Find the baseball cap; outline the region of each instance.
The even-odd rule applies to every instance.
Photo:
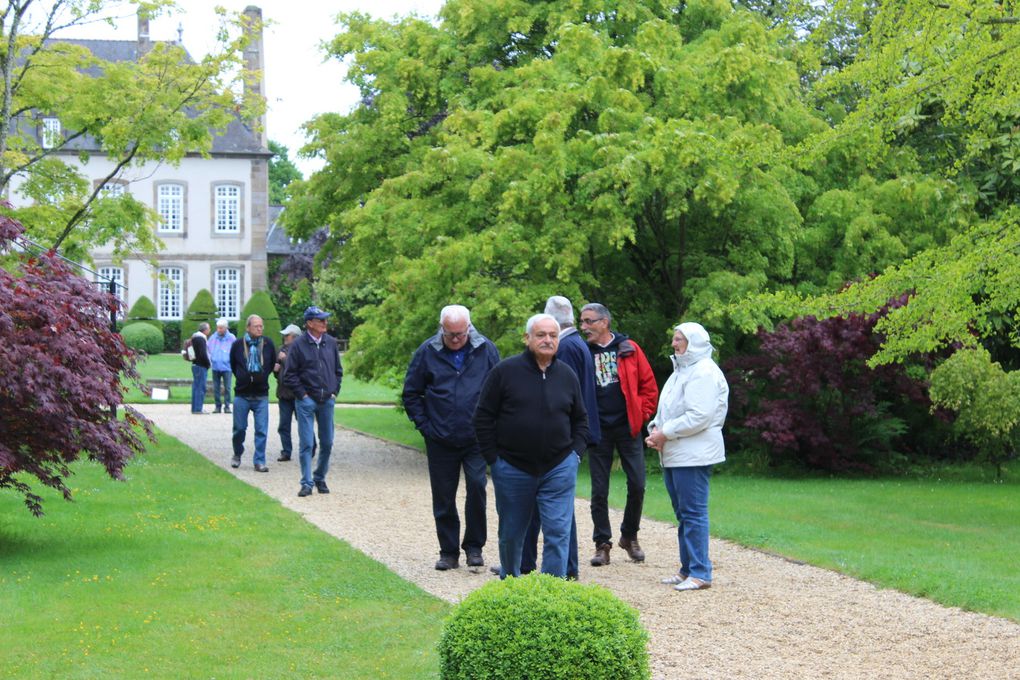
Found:
[[[305,309],[304,316],[305,320],[316,319],[325,320],[331,315],[316,306],[311,306]]]
[[[297,325],[293,324],[289,324],[286,328],[282,329],[281,333],[283,336],[294,335],[301,335],[303,331]]]

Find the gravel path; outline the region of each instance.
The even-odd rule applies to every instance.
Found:
[[[676,570],[676,527],[645,519],[640,540],[648,556],[644,564],[628,562],[622,549],[613,549],[611,566],[596,569],[586,565],[592,548],[587,540],[581,542],[581,581],[605,586],[638,609],[651,637],[649,648],[653,677],[663,679],[755,677],[782,678],[1020,678],[1020,626],[1007,620],[946,607],[811,566],[801,565],[713,538],[711,548],[715,571],[711,590],[679,594],[658,580]],[[277,463],[276,406],[271,407],[267,473],[255,473],[247,450],[240,470],[229,469],[231,418],[224,415],[191,416],[187,405],[140,405],[139,410],[172,435],[332,535],[342,539],[434,595],[455,603],[492,577],[487,568],[436,572],[432,566],[438,557],[425,459],[418,451],[338,428],[328,480],[332,494],[298,499],[299,469],[297,462]],[[489,486],[489,541],[484,551],[487,562],[497,562],[495,498]],[[579,536],[592,535],[587,502],[580,499],[576,504]],[[613,527],[620,525],[620,513],[612,513]]]

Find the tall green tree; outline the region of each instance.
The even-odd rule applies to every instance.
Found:
[[[270,150],[274,155],[269,162],[269,175],[270,205],[282,205],[286,202],[288,185],[293,181],[303,179],[302,173],[290,159],[288,155],[288,148],[283,144],[270,140],[268,144]]]
[[[655,347],[662,343],[662,330],[683,313],[704,314],[719,304],[793,275],[796,235],[803,221],[797,203],[808,179],[783,158],[784,152],[824,126],[802,101],[797,69],[757,16],[717,0],[694,0],[678,12],[668,3],[635,0],[607,3],[542,2],[529,4],[456,0],[445,4],[438,26],[412,17],[393,24],[347,14],[331,52],[350,61],[349,78],[362,88],[363,104],[347,116],[325,115],[308,124],[314,140],[305,151],[324,154],[331,163],[295,189],[294,231],[329,223],[339,253],[317,290],[325,298],[367,299],[352,341],[352,368],[377,377],[403,368],[413,347],[433,328],[436,309],[452,301],[470,305],[476,324],[511,352],[519,346],[520,324],[552,293],[607,303],[628,330]]]
[[[179,44],[153,41],[137,60],[103,61],[78,42],[60,39],[68,29],[100,21],[115,21],[131,10],[150,17],[176,9],[172,0],[48,0],[11,0],[0,13],[0,190],[7,188],[16,176],[25,178],[19,189],[32,203],[30,207],[10,212],[25,224],[29,237],[74,257],[86,259],[88,247],[111,242],[115,253],[154,252],[160,244],[153,234],[155,214],[130,196],[107,196],[102,187],[127,167],[153,160],[175,163],[189,153],[207,153],[214,135],[238,115],[252,118],[264,103],[241,87],[244,79],[253,76],[243,68],[243,49],[248,40],[243,30],[244,16],[222,12],[217,46],[198,62],[189,58]],[[93,184],[61,153],[77,149],[86,139],[113,163],[106,177]],[[62,132],[41,139],[37,132],[41,117],[58,117]]]

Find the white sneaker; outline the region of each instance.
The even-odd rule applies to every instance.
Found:
[[[688,578],[685,574],[678,573],[665,578],[661,579],[661,584],[672,585],[677,585],[681,583]]]
[[[680,583],[674,586],[674,590],[683,591],[707,589],[711,587],[711,583],[703,580],[691,577],[688,577]]]

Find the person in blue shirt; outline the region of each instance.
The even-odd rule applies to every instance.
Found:
[[[222,318],[216,321],[216,331],[207,339],[207,346],[211,365],[215,413],[231,413],[232,398],[231,394],[232,380],[233,376],[230,363],[230,350],[236,338],[229,330],[227,318]]]

